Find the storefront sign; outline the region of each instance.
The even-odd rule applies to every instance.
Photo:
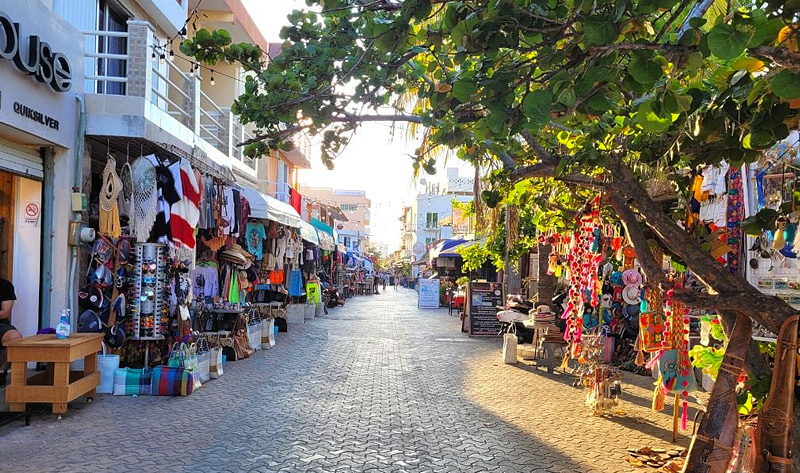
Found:
[[[497,318],[497,309],[503,306],[502,289],[502,284],[495,282],[470,282],[468,291],[469,303],[468,311],[470,323],[470,328],[469,332],[470,336],[488,336],[498,337],[502,326]]]
[[[419,291],[418,308],[439,308],[439,293],[440,281],[437,279],[419,279]]]
[[[39,35],[30,35],[27,39],[28,46],[25,52],[23,46],[24,40],[19,23],[15,23],[6,13],[0,11],[0,57],[13,62],[17,69],[24,73],[31,75],[40,82],[49,84],[51,88],[57,92],[66,92],[70,90],[73,81],[71,65],[65,54],[54,52],[49,43],[40,40]]]
[[[23,105],[18,102],[14,102],[13,107],[14,112],[33,121],[41,124],[55,130],[59,130],[59,121],[39,111],[27,106]]]
[[[23,207],[24,213],[22,221],[20,226],[27,227],[33,227],[37,226],[40,214],[40,210],[41,208],[39,202],[25,202]]]

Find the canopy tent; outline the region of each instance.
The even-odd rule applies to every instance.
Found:
[[[269,196],[255,189],[244,186],[239,186],[243,195],[248,201],[250,205],[250,218],[271,220],[294,228],[300,228],[302,220],[297,211],[289,204]]]
[[[306,241],[314,245],[320,246],[320,242],[318,234],[316,229],[309,223],[301,220],[300,233],[301,238]]]
[[[317,219],[312,217],[310,220],[310,225],[314,227],[317,231],[319,242],[319,247],[327,251],[333,251],[336,247],[336,243],[334,239],[334,228]]]

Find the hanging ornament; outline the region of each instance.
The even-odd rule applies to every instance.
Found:
[[[131,165],[132,189],[132,209],[130,217],[131,234],[136,236],[137,242],[147,242],[156,220],[158,195],[157,190],[156,172],[152,163],[146,157],[140,157]]]
[[[100,193],[99,226],[99,234],[115,239],[121,236],[121,229],[118,202],[118,198],[122,188],[122,183],[116,172],[116,161],[109,155],[102,175],[103,183],[103,187]]]

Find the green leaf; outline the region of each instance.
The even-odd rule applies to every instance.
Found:
[[[539,129],[546,125],[550,120],[551,110],[553,99],[552,95],[547,90],[540,89],[530,92],[523,101],[523,113],[529,119],[528,127],[532,129]]]
[[[700,17],[694,17],[689,20],[689,26],[693,28],[699,28],[706,24],[707,23],[707,19]]]
[[[471,97],[477,90],[477,84],[471,80],[465,79],[461,79],[456,82],[453,86],[452,95],[462,102],[466,102],[470,101]]]
[[[748,34],[738,31],[734,26],[725,24],[718,24],[707,35],[708,46],[712,54],[722,59],[733,59],[741,55],[744,51],[750,39]]]
[[[636,57],[628,64],[628,72],[635,81],[644,85],[651,85],[663,76],[663,69],[657,62],[638,57]]]
[[[778,97],[788,100],[792,100],[800,98],[800,74],[794,74],[785,69],[773,77],[771,82],[772,90]]]
[[[670,118],[662,118],[655,113],[653,109],[653,100],[642,103],[641,105],[640,105],[634,121],[647,131],[655,133],[663,133],[669,129],[673,120]]]
[[[618,30],[616,24],[604,17],[598,16],[589,16],[583,23],[584,31],[586,35],[587,43],[591,45],[604,45],[612,42],[618,37]]]

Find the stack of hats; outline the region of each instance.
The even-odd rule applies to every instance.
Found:
[[[550,310],[549,306],[545,305],[541,305],[535,309],[537,310],[531,312],[531,317],[534,322],[534,328],[543,334],[542,342],[551,343],[559,343],[564,341],[563,336],[558,328],[555,324],[555,319],[556,315]]]
[[[248,269],[252,264],[254,257],[253,255],[245,250],[239,244],[234,244],[231,248],[220,251],[219,258],[222,261],[236,265],[244,269]]]

